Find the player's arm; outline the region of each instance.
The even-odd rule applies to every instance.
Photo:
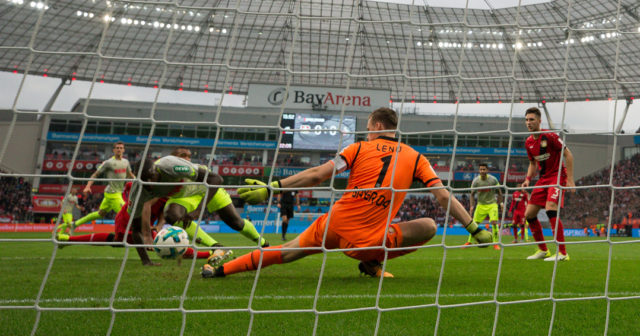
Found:
[[[91,188],[94,183],[94,180],[89,180],[87,183],[87,184],[83,190],[84,193],[87,193],[91,192]],[[100,174],[100,170],[96,170],[90,177],[92,179],[97,178]]]
[[[334,169],[334,165],[333,161],[329,161],[319,166],[307,169],[299,173],[278,181],[274,181],[270,184],[272,188],[287,188],[310,187],[321,183],[328,179],[332,176]],[[270,190],[264,187],[260,188],[248,187],[238,188],[238,195],[244,200],[251,204],[257,204],[269,198]],[[264,182],[253,179],[245,179],[245,182],[250,185],[267,186]],[[339,168],[336,173],[346,170],[346,165],[345,167]],[[275,194],[279,192],[278,190],[274,190]]]
[[[432,185],[432,187],[438,187],[441,189],[432,189],[431,191],[442,208],[446,209],[449,205],[449,213],[463,225],[468,232],[472,234],[475,239],[480,243],[490,243],[492,240],[492,235],[488,232],[482,229],[473,221],[471,216],[462,205],[455,197],[451,197],[449,192],[444,187],[443,183],[439,182]],[[450,207],[449,204],[449,199],[450,201]]]
[[[498,188],[497,191],[497,199],[498,203],[502,208],[504,205],[503,201],[504,201],[502,192],[502,188]],[[499,183],[499,181],[497,185],[501,185]]]
[[[510,202],[509,213],[511,213],[512,212],[515,205],[515,201],[512,193],[512,197]]]
[[[319,184],[325,181],[331,177],[333,173],[334,168],[334,164],[331,160],[319,166],[310,168],[292,176],[286,178],[279,181],[281,189],[282,188],[311,187]]]
[[[529,187],[530,181],[535,175],[537,170],[537,168],[534,160],[530,160],[526,175],[525,180],[522,185],[524,188]]]
[[[301,211],[301,207],[300,202],[299,193],[296,193],[296,199],[295,197],[296,203],[296,205],[298,209],[298,211]]]
[[[282,198],[281,194],[278,194],[277,197],[277,207],[280,207],[281,199]]]
[[[144,203],[142,211],[141,220],[141,232],[143,240],[145,245],[152,245],[153,241],[151,233],[151,222],[150,224],[151,217],[151,213],[152,207],[159,198],[154,198]]]
[[[473,211],[473,210],[475,207],[475,195],[476,191],[477,190],[473,189],[470,192],[470,200],[469,198],[470,203],[470,207],[469,211]],[[471,185],[471,189],[476,187],[475,182],[475,178]]]
[[[574,158],[571,151],[570,151],[568,147],[564,147],[564,157],[566,162],[567,180],[567,187],[575,187],[574,176],[573,177]],[[574,192],[577,190],[573,189],[570,189],[570,192]]]

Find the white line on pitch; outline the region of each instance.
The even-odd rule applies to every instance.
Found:
[[[40,300],[40,303],[75,303],[98,302],[109,302],[109,298],[83,297],[77,297],[75,298],[49,298]],[[114,302],[161,301],[176,301],[180,300],[181,296],[172,296],[170,297],[116,297]],[[195,296],[191,297],[186,297],[184,301],[224,300],[228,301],[241,300],[248,300],[250,296]],[[256,295],[253,299],[279,300],[314,299],[314,295],[288,295],[284,296],[274,295]],[[320,295],[320,299],[373,299],[377,296],[373,294],[346,294],[342,295]],[[521,292],[519,293],[501,293],[499,296],[500,300],[506,297],[530,297],[535,298],[548,297],[549,292]],[[436,293],[428,293],[426,294],[381,294],[379,298],[436,298]],[[481,293],[462,293],[440,294],[439,297],[455,298],[472,297],[492,297],[494,293],[485,292]],[[600,296],[604,294],[600,292],[586,293],[562,292],[556,292],[555,297],[585,297]],[[7,300],[0,300],[0,304],[31,304],[35,303],[35,299],[11,299]],[[608,296],[635,296],[640,295],[640,292],[610,292]]]

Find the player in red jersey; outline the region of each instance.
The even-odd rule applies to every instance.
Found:
[[[425,157],[396,138],[397,120],[396,112],[388,108],[379,108],[370,114],[367,125],[367,140],[351,144],[332,160],[279,181],[273,181],[269,189],[245,187],[237,189],[240,197],[251,204],[257,204],[269,198],[270,190],[283,188],[292,189],[317,185],[331,178],[334,173],[350,170],[347,190],[331,208],[329,212],[321,216],[300,235],[283,245],[254,251],[222,265],[203,265],[202,277],[221,277],[235,273],[253,270],[271,265],[291,262],[312,254],[322,252],[321,248],[332,249],[346,249],[344,254],[361,262],[357,265],[361,272],[374,277],[393,277],[390,273],[383,271],[381,262],[415,251],[408,249],[388,251],[384,248],[414,247],[424,244],[436,234],[436,224],[432,218],[421,218],[399,223],[388,223],[394,218],[402,204],[407,191],[414,181],[419,181],[426,187],[434,187],[430,191],[441,206],[449,211],[481,244],[492,242],[492,235],[480,228],[461,204],[449,194]],[[259,181],[247,179],[246,183],[266,185]]]
[[[525,216],[525,212],[528,202],[528,193],[523,189],[514,192],[511,199],[511,203],[510,207],[509,212],[513,216],[512,222],[514,237],[514,243],[518,243],[518,228],[522,229],[521,230],[521,237],[522,241],[525,241],[526,223]]]
[[[525,214],[535,240],[539,242],[544,240],[542,228],[537,218],[538,210],[545,208],[554,235],[559,243],[558,254],[552,256],[544,243],[538,244],[539,249],[526,259],[543,259],[547,261],[568,261],[569,257],[563,242],[565,241],[562,223],[558,217],[558,206],[563,207],[564,194],[558,186],[575,187],[573,176],[573,156],[571,152],[564,144],[557,134],[546,129],[541,129],[541,113],[538,108],[533,107],[526,110],[525,117],[526,126],[530,132],[536,132],[527,138],[525,144],[530,163],[528,169],[526,178],[522,185],[525,188],[529,186],[531,180],[539,169],[540,177],[532,193]],[[560,161],[563,156],[567,166]],[[569,190],[575,193],[575,188]]]

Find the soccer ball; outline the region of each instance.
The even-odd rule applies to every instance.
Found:
[[[188,247],[189,241],[188,236],[185,230],[176,226],[168,226],[159,231],[154,240],[154,250],[159,257],[165,259],[175,259],[180,257],[184,254]]]

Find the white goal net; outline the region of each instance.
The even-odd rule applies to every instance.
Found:
[[[222,1],[184,0],[169,2],[98,0],[1,0],[0,7],[0,110],[0,285],[0,326],[9,334],[55,334],[204,333],[235,334],[444,334],[633,334],[639,325],[634,315],[640,301],[640,271],[637,265],[640,136],[633,135],[640,123],[632,101],[639,92],[640,6],[634,1],[336,1]],[[389,212],[386,224],[432,216],[439,230],[431,241],[403,257],[387,260],[388,253],[410,248],[385,248],[384,270],[394,273],[395,278],[357,278],[357,263],[342,254],[350,249],[307,249],[322,253],[288,264],[216,279],[201,279],[199,272],[205,260],[190,256],[177,266],[165,260],[160,267],[140,267],[134,243],[105,241],[113,225],[100,219],[73,235],[96,233],[85,241],[61,241],[54,228],[64,221],[63,197],[76,188],[86,209],[71,209],[75,219],[99,209],[103,191],[82,192],[88,181],[108,183],[124,179],[92,177],[99,163],[111,157],[112,143],[123,140],[130,163],[161,158],[179,146],[191,149],[194,162],[204,164],[226,179],[223,187],[233,195],[248,177],[269,183],[333,159],[342,148],[367,138],[367,114],[384,105],[398,111],[398,138],[427,157],[448,191],[466,207],[471,194],[486,190],[469,186],[481,163],[488,163],[490,173],[498,178],[505,201],[500,210],[498,240],[487,249],[467,248],[465,228],[433,199],[430,188],[414,183],[410,189],[392,189],[394,197],[409,192],[398,214]],[[539,246],[532,238],[512,244],[511,196],[525,179],[530,162],[523,144],[530,133],[524,125],[524,110],[535,105],[542,111],[543,127],[555,131],[572,153],[576,187],[557,189],[567,204],[556,212],[563,223],[570,262],[525,260]],[[293,238],[348,192],[346,174],[342,172],[316,187],[295,189],[306,199],[290,223]],[[277,196],[273,195],[261,205],[238,209],[274,247],[282,231]],[[221,220],[201,207],[196,222],[238,257],[261,247],[225,229]],[[543,208],[539,215],[547,245],[553,253],[560,247]],[[189,240],[195,254],[215,249]],[[480,226],[492,231],[487,219]]]

